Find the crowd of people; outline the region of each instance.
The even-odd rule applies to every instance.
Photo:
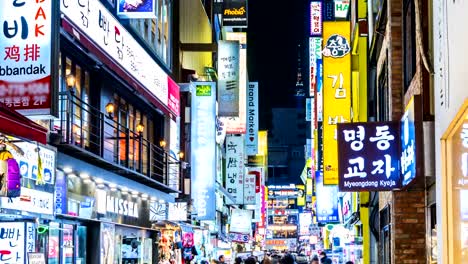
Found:
[[[233,264],[297,264],[294,255],[287,253],[279,259],[273,258],[268,257],[270,256],[265,256],[260,262],[257,257],[253,256],[248,257],[244,259],[240,257],[236,257]],[[333,264],[332,260],[328,257],[325,252],[321,252],[318,256],[314,256],[311,260],[310,264]],[[222,254],[218,259],[217,264],[226,264],[225,258]],[[351,260],[344,263],[347,264],[355,264]]]

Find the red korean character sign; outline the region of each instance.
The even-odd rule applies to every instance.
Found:
[[[52,65],[56,65],[57,57],[58,37],[57,33],[58,26],[56,18],[59,9],[58,1],[46,0],[5,0],[0,2],[0,55],[0,102],[28,116],[45,116],[56,115],[56,95],[54,91],[57,71],[53,69]]]

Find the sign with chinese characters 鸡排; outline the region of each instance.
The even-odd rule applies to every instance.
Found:
[[[370,123],[356,123],[338,124],[338,142],[339,184],[339,190],[343,192],[376,191],[389,191],[401,188],[401,180],[399,168],[399,122]]]
[[[244,145],[243,140],[244,140],[242,135],[228,135],[226,138],[226,160],[225,164],[226,174],[226,189],[232,196],[234,200],[234,204],[244,204],[244,168]]]
[[[249,82],[247,89],[247,123],[245,145],[245,149],[246,155],[256,155],[258,152],[258,130],[259,122],[258,117],[259,119],[258,100],[258,82]]]
[[[218,116],[239,116],[239,52],[240,50],[238,41],[220,41],[218,44],[218,101],[219,103]]]
[[[413,97],[406,106],[405,111],[401,119],[400,125],[401,133],[401,165],[402,185],[405,186],[409,184],[412,180],[416,178],[416,169],[417,171],[416,162],[416,138],[415,115],[415,98]]]
[[[222,3],[222,18],[223,26],[224,26],[247,27],[248,21],[247,10],[248,6],[247,4],[247,0],[223,0]]]
[[[57,115],[57,95],[55,90],[58,86],[57,72],[54,68],[57,60],[58,37],[57,32],[58,1],[47,0],[39,1],[9,1],[0,1],[0,21],[2,26],[0,32],[0,51],[2,55],[0,59],[0,102],[27,116],[46,116]]]
[[[310,6],[310,35],[313,36],[321,36],[322,34],[322,5],[321,1],[311,1]]]
[[[169,91],[169,77],[151,56],[99,0],[88,0],[86,1],[60,1],[60,11],[65,15],[64,21],[69,24],[72,22],[77,29],[75,36],[81,37],[79,31],[89,38],[99,49],[103,53],[111,59],[116,64],[131,76],[135,81],[140,83],[154,99],[158,101],[177,116],[180,114],[177,110],[172,108],[178,108],[178,92],[179,88],[174,82],[171,87],[176,90],[172,92],[172,97]]]
[[[338,184],[338,167],[337,138],[336,125],[339,123],[346,123],[350,121],[351,117],[351,58],[349,42],[350,36],[350,22],[346,21],[340,22],[324,22],[324,32],[323,39],[325,47],[323,51],[323,113],[323,171],[324,175],[323,182],[326,185],[334,185]]]

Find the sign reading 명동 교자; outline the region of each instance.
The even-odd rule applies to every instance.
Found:
[[[326,185],[334,185],[338,184],[338,156],[336,124],[349,122],[351,118],[351,74],[350,21],[344,21],[342,22],[324,22],[324,32],[323,39],[324,43],[323,58],[323,68],[324,72],[323,89],[323,177],[323,183]]]
[[[244,145],[243,141],[244,139],[242,135],[228,135],[226,138],[226,160],[225,164],[226,176],[226,189],[228,193],[232,195],[234,204],[244,204],[244,169],[245,171],[244,162]]]
[[[0,50],[2,54],[0,58],[0,102],[27,116],[45,116],[56,115],[57,95],[54,90],[58,87],[57,81],[57,71],[53,69],[57,59],[56,52],[58,40],[57,31],[57,2],[52,0],[36,1],[4,1],[0,1],[0,20],[1,24],[0,37]]]
[[[247,10],[247,0],[225,0],[221,3],[223,4],[222,9],[222,18],[223,26],[246,27],[248,23]]]
[[[399,122],[372,123],[368,123],[356,123],[338,124],[338,148],[339,178],[339,190],[343,192],[378,191],[389,191],[401,188],[401,180],[399,168]]]
[[[239,55],[240,47],[238,41],[220,41],[218,44],[218,101],[219,105],[218,114],[220,116],[239,116]]]
[[[247,89],[247,122],[245,144],[245,149],[246,155],[257,155],[258,151],[258,128],[259,124],[258,95],[258,82],[249,82]]]

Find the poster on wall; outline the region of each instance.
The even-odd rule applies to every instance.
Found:
[[[241,135],[228,135],[226,138],[226,160],[225,165],[226,177],[226,181],[225,187],[227,191],[233,198],[234,204],[244,204],[244,176],[245,172],[244,159],[244,137]]]
[[[201,153],[201,155],[191,155],[191,186],[194,212],[198,220],[215,220],[216,208],[215,190],[216,168],[216,86],[214,82],[194,82],[192,85],[192,105],[191,118],[193,126],[191,130],[192,146],[192,153]]]
[[[247,27],[248,21],[247,10],[248,6],[247,4],[247,0],[223,0],[222,3],[222,20],[223,26],[243,27]]]
[[[219,103],[218,112],[219,116],[239,116],[239,52],[240,50],[238,41],[219,41],[218,46],[218,105]]]
[[[101,225],[100,239],[101,253],[101,262],[99,263],[108,264],[113,264],[114,262],[115,250],[115,225],[111,223],[102,222]],[[124,250],[122,245],[122,247],[122,253]]]
[[[0,60],[0,102],[28,117],[42,118],[54,116],[58,116],[58,96],[57,92],[58,84],[58,72],[55,68],[58,52],[58,1],[48,0],[44,1],[0,1],[0,14],[3,29],[0,34],[0,49],[2,53]]]
[[[137,19],[141,19],[156,18],[156,13],[155,6],[156,0],[117,0],[118,3],[117,8],[117,15],[121,18]],[[167,9],[163,11],[167,13]],[[162,7],[165,8],[167,7]]]

